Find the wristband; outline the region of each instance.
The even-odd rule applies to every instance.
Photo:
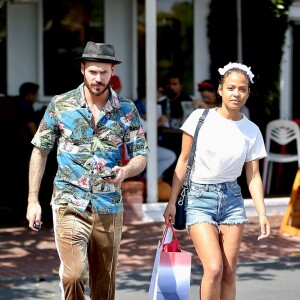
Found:
[[[263,216],[267,217],[267,214],[265,213],[261,213],[257,215],[260,217]]]

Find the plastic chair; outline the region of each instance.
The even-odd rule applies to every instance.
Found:
[[[295,122],[291,120],[273,120],[267,124],[266,131],[266,149],[268,156],[264,159],[263,178],[263,186],[264,194],[270,194],[270,189],[272,176],[273,166],[273,162],[279,163],[283,163],[298,162],[298,169],[300,166],[300,132],[299,125]],[[296,141],[296,153],[290,154],[286,152],[286,145]],[[280,146],[281,151],[277,153],[271,152],[271,147],[272,141]]]

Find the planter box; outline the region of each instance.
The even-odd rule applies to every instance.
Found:
[[[142,205],[144,201],[144,183],[140,181],[126,181],[122,183],[122,196],[124,207],[124,223],[129,223],[135,221],[142,221],[143,219],[143,214]]]

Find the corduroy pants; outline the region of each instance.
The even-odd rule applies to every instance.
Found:
[[[58,253],[61,262],[59,272],[60,277],[61,299],[70,300],[85,300],[85,292],[84,287],[89,279],[90,295],[91,300],[114,300],[115,296],[115,287],[116,271],[122,231],[123,213],[113,214],[93,214],[90,206],[83,214],[76,209],[70,204],[65,205],[53,205],[53,219],[55,240]]]

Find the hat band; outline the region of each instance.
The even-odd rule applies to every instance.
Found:
[[[116,60],[115,57],[103,55],[99,56],[99,55],[88,54],[84,54],[83,53],[82,58],[90,58],[105,59],[112,60]]]

